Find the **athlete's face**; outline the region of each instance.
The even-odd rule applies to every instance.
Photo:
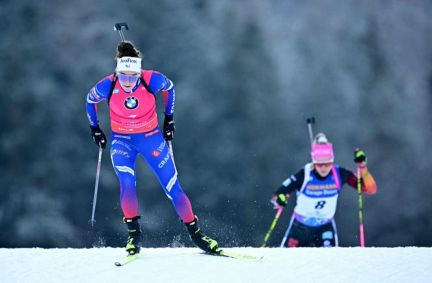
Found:
[[[330,172],[333,165],[334,164],[330,162],[328,163],[315,163],[314,165],[316,170],[321,177],[326,177]]]
[[[140,75],[140,74],[133,71],[121,71],[117,73],[118,79],[122,87],[126,92],[130,92],[136,85],[139,79]]]

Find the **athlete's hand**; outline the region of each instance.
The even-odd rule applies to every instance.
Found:
[[[278,209],[287,205],[288,203],[288,198],[291,196],[288,194],[277,194],[279,195],[274,195],[271,200],[271,202],[274,206],[274,209]]]
[[[107,141],[106,137],[102,130],[101,130],[99,126],[90,126],[92,137],[95,144],[99,146],[100,145],[103,149],[106,147]]]
[[[175,127],[175,123],[173,119],[173,115],[165,115],[165,117],[163,127],[163,135],[166,141],[169,141],[174,139]]]
[[[358,148],[356,148],[355,151],[355,156],[354,161],[355,163],[359,163],[361,165],[366,165],[367,161],[367,159],[364,152]]]

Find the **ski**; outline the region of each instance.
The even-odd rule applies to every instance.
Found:
[[[228,251],[226,251],[221,249],[214,253],[204,253],[207,254],[215,256],[219,256],[237,259],[242,259],[246,260],[259,261],[264,257],[262,256],[255,256],[247,255],[239,253]]]
[[[144,254],[138,253],[139,254],[130,255],[126,256],[123,260],[116,262],[115,263],[116,266],[123,266],[131,262],[144,256]]]
[[[216,256],[225,257],[229,258],[245,260],[260,261],[263,257],[264,256],[259,256],[247,255],[230,251],[227,251],[220,249],[217,250],[219,251],[212,253],[203,252],[202,254]],[[144,256],[144,254],[140,253],[139,254],[131,255],[126,256],[123,260],[116,262],[115,263],[116,266],[123,266],[130,263],[131,262]]]

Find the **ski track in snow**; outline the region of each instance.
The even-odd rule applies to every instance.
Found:
[[[227,248],[227,250],[250,255],[264,255],[263,259],[258,262],[205,255],[195,248],[143,248],[144,257],[121,267],[115,267],[114,262],[122,259],[126,254],[123,248],[63,249],[43,249],[39,248],[23,249],[0,249],[0,283],[45,282],[177,282],[181,283],[224,282],[246,283],[257,282],[412,282],[420,283],[432,282],[432,248],[406,247],[408,248],[304,248],[292,249],[270,248]]]

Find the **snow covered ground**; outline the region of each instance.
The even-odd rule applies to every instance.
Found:
[[[144,249],[145,256],[123,267],[116,267],[113,263],[126,255],[123,248],[67,249],[0,249],[0,283],[41,282],[185,282],[189,283],[216,282],[332,282],[432,282],[432,248],[410,248],[344,248],[322,249],[312,248],[291,249],[269,248],[230,248],[226,250],[252,255],[264,255],[263,259],[258,262],[202,255],[197,248],[166,248]]]

